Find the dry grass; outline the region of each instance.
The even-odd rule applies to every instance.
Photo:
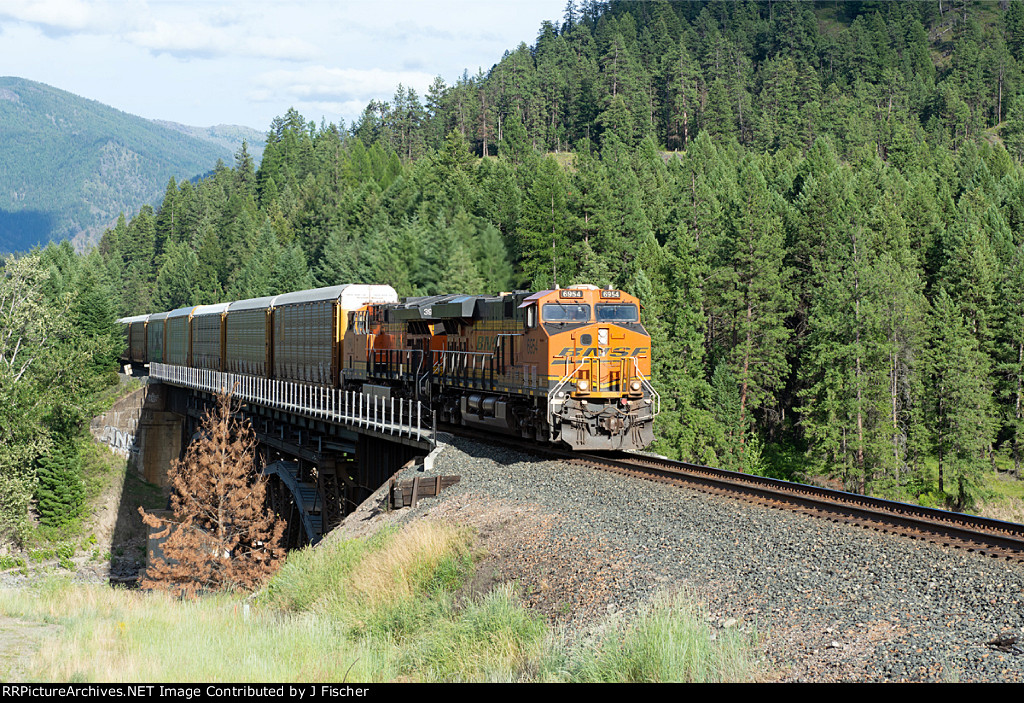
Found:
[[[979,501],[977,508],[977,514],[989,518],[1015,523],[1024,523],[1024,500],[1017,498],[1004,498],[996,501]]]
[[[985,497],[978,502],[975,511],[978,515],[994,519],[1017,523],[1024,523],[1024,482],[1010,473],[998,472],[987,472],[985,478]]]
[[[19,681],[140,682],[492,681],[750,680],[744,641],[711,643],[707,627],[676,600],[633,627],[618,629],[598,646],[607,656],[592,657],[584,648],[553,634],[538,617],[523,608],[513,585],[503,584],[481,598],[454,598],[472,572],[472,532],[442,523],[424,521],[371,538],[339,541],[290,555],[287,563],[259,598],[212,594],[192,600],[179,600],[164,593],[132,591],[76,583],[56,576],[29,588],[0,590],[0,620],[35,628],[47,624],[40,651],[17,668]]]
[[[402,531],[400,538],[392,540],[370,559],[366,560],[352,577],[351,586],[357,597],[370,607],[376,607],[383,603],[413,598],[429,587],[440,569],[453,559],[468,558],[468,537],[466,531],[439,523],[419,522],[411,525]]]
[[[178,600],[166,594],[114,589],[105,586],[76,584],[62,578],[54,578],[35,588],[0,592],[0,614],[59,625],[56,635],[49,638],[24,669],[24,680],[95,682],[194,682],[342,680],[348,671],[349,680],[390,680],[394,670],[378,655],[392,653],[368,649],[348,640],[334,623],[313,617],[285,617],[274,611],[256,608],[236,596],[209,596],[191,601]]]

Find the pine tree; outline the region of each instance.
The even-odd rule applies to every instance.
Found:
[[[994,417],[989,379],[990,371],[988,360],[982,352],[956,304],[943,287],[934,301],[931,344],[925,356],[925,366],[928,375],[927,394],[922,400],[925,407],[930,444],[938,459],[938,491],[947,495],[949,506],[956,511],[972,507],[981,485],[986,453],[991,445],[994,431]]]
[[[651,295],[642,299],[645,308],[644,323],[651,337],[653,353],[652,382],[662,397],[662,412],[656,423],[658,438],[656,447],[675,458],[710,464],[716,460],[713,447],[722,445],[721,428],[708,408],[711,389],[705,378],[704,332],[706,325],[703,296],[700,284],[706,274],[706,261],[698,256],[693,235],[684,226],[677,229],[661,252],[660,259],[652,270]]]
[[[515,166],[526,164],[533,164],[537,158],[532,147],[529,142],[527,132],[518,116],[514,114],[506,118],[498,148],[499,157],[507,160]]]
[[[68,524],[80,515],[83,507],[85,491],[82,473],[81,459],[77,442],[67,437],[62,437],[38,458],[36,468],[38,479],[38,486],[36,490],[37,508],[42,525],[58,527]]]
[[[1001,290],[1002,324],[999,331],[998,373],[1000,380],[1001,395],[1004,399],[1003,415],[1016,475],[1021,476],[1021,466],[1024,461],[1024,252],[1019,251],[1006,271]]]
[[[442,276],[443,287],[446,291],[454,293],[471,294],[475,292],[485,292],[485,279],[479,272],[472,258],[463,243],[456,239],[449,250],[448,259],[448,264]],[[489,291],[493,293],[500,291]]]
[[[725,330],[720,340],[739,387],[739,408],[738,427],[744,432],[752,425],[753,411],[775,404],[775,391],[781,387],[789,369],[786,357],[786,347],[790,334],[785,322],[793,307],[792,294],[789,288],[790,271],[784,264],[784,232],[775,197],[769,192],[758,165],[750,158],[741,168],[737,192],[731,206],[731,226],[720,248],[720,265],[716,273],[717,305]],[[745,434],[739,437],[742,452]]]
[[[981,349],[987,353],[991,353],[992,336],[997,314],[995,295],[1001,271],[991,237],[997,230],[986,223],[984,214],[988,207],[983,195],[978,190],[972,190],[961,197],[957,207],[956,218],[947,231],[947,241],[944,245],[945,259],[940,276],[944,286],[958,306],[959,310],[966,318],[971,332],[978,341]]]
[[[222,394],[204,417],[200,437],[189,446],[183,460],[172,462],[171,475],[174,492],[170,498],[175,520],[165,524],[158,518],[139,509],[147,526],[160,529],[154,536],[167,538],[163,545],[163,559],[153,559],[141,583],[144,588],[167,590],[177,595],[194,596],[203,591],[253,589],[268,578],[282,563],[285,551],[281,545],[285,527],[284,520],[275,517],[268,507],[266,498],[267,482],[259,473],[254,457],[255,440],[250,426],[233,416],[231,394]]]
[[[736,135],[736,119],[733,108],[732,99],[728,91],[728,86],[724,80],[716,79],[712,83],[710,88],[706,106],[702,116],[701,123],[702,128],[707,130],[712,136],[725,138]]]
[[[247,140],[243,140],[242,144],[235,156],[234,182],[235,190],[245,198],[249,200],[255,201],[256,195],[256,176],[254,162],[251,155],[248,150]]]
[[[1007,149],[1019,163],[1024,161],[1024,95],[1016,95],[1011,101],[1007,113],[1007,117],[1002,129],[1001,134]]]
[[[281,251],[271,220],[268,218],[261,229],[257,246],[255,251],[233,278],[228,293],[231,300],[238,300],[269,295],[273,293],[271,281],[272,274],[276,267]]]
[[[1024,61],[1024,3],[1019,0],[1011,0],[1003,19],[1007,47],[1018,62]]]
[[[362,279],[355,273],[360,255],[359,249],[350,238],[350,234],[339,228],[332,231],[328,237],[323,255],[315,268],[316,283],[321,286],[328,286],[337,285]]]
[[[912,451],[913,435],[923,430],[913,422],[913,397],[922,375],[920,359],[927,337],[926,327],[928,306],[923,294],[924,284],[923,273],[910,245],[909,230],[895,200],[887,194],[877,208],[871,223],[875,255],[866,277],[866,297],[865,322],[869,341],[868,356],[870,389],[869,428],[866,441],[869,465],[873,466],[874,481],[880,478],[900,484],[913,467],[915,459]]]
[[[311,288],[313,283],[313,277],[308,267],[303,251],[297,243],[283,251],[277,260],[271,274],[270,286],[273,294],[280,294],[289,292],[305,290]]]
[[[156,258],[156,265],[158,269],[162,261],[162,257],[170,242],[175,240],[176,221],[181,215],[178,200],[178,186],[173,176],[166,186],[165,193],[160,209],[156,216],[154,224],[154,254]]]
[[[157,275],[156,283],[158,292],[157,303],[162,310],[171,310],[191,304],[199,304],[202,293],[199,284],[199,265],[197,256],[187,244],[172,242],[168,248],[164,262]],[[212,300],[203,300],[202,303],[212,303],[218,301]]]
[[[683,42],[672,47],[662,63],[668,95],[665,101],[666,113],[666,132],[665,143],[671,149],[685,149],[696,135],[698,110],[700,105],[700,92],[703,87],[698,68]]]
[[[69,310],[76,331],[84,337],[84,350],[88,350],[87,368],[93,375],[107,374],[115,369],[117,356],[123,343],[121,331],[115,323],[115,301],[111,287],[107,283],[102,261],[97,253],[93,252],[82,258],[74,283],[75,293]]]
[[[507,249],[498,230],[488,223],[478,223],[476,232],[474,262],[485,282],[485,289],[494,293],[510,290],[514,272]]]
[[[523,202],[523,209],[517,234],[517,257],[522,280],[526,285],[538,290],[566,283],[575,276],[575,267],[570,255],[569,234],[572,228],[572,218],[567,206],[568,182],[562,169],[554,158],[549,156],[541,162]]]

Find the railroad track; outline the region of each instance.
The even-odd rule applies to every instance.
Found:
[[[624,453],[611,455],[582,454],[534,444],[520,445],[507,438],[473,432],[457,427],[444,428],[477,441],[504,443],[518,450],[620,474],[730,497],[770,507],[797,511],[825,519],[977,553],[1009,561],[1024,562],[1024,525],[925,507],[753,475],[729,471],[646,455]]]
[[[892,501],[813,486],[641,455],[607,456],[564,454],[566,460],[622,474],[732,497],[766,506],[796,511],[881,532],[896,534],[1011,561],[1024,562],[1024,525]]]

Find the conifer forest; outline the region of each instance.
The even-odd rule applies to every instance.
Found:
[[[162,204],[120,219],[92,253],[76,257],[65,244],[32,253],[51,300],[106,291],[113,318],[343,283],[391,284],[403,296],[544,289],[576,283],[611,284],[640,297],[654,355],[653,383],[664,399],[654,449],[670,457],[797,480],[824,477],[849,490],[970,511],[989,472],[1020,475],[1024,440],[1024,1],[980,2],[620,1],[568,0],[561,21],[541,23],[534,45],[513,47],[490,68],[449,83],[438,76],[424,96],[399,84],[390,102],[371,102],[353,124],[312,123],[291,109],[269,125],[267,149],[257,167],[245,147],[201,181],[169,181]],[[61,434],[42,417],[39,437]]]

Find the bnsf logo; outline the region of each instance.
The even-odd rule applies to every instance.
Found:
[[[630,347],[618,347],[613,349],[608,347],[565,347],[555,357],[564,357],[568,356],[577,357],[606,357],[615,358],[636,357],[643,358],[647,356],[649,348],[645,347],[632,348]]]

